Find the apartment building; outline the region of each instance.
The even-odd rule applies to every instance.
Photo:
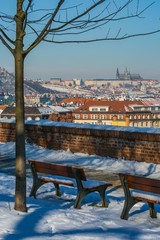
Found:
[[[144,102],[140,100],[136,100],[132,101],[128,100],[121,101],[115,100],[112,101],[108,100],[91,100],[93,101],[89,101],[85,104],[73,111],[72,116],[73,114],[73,122],[78,123],[100,124],[103,125],[124,126],[143,127],[160,127],[160,103],[156,103],[152,101]]]
[[[28,105],[33,105],[41,103],[40,102],[40,96],[38,95],[25,95],[24,98],[25,104]]]
[[[40,120],[42,118],[41,114],[38,109],[37,107],[27,107],[29,106],[25,107],[25,120]],[[1,114],[1,118],[6,119],[15,119],[15,107],[6,107]]]

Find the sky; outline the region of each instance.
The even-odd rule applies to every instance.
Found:
[[[15,169],[13,160],[15,157],[15,143],[10,142],[6,143],[0,143],[0,207],[0,239],[7,240],[48,240],[52,239],[57,240],[121,240],[160,240],[160,205],[155,204],[158,218],[154,219],[150,218],[147,204],[143,202],[136,204],[131,210],[127,221],[120,218],[124,202],[124,194],[122,189],[119,184],[114,185],[106,190],[106,197],[109,204],[108,208],[101,208],[99,195],[95,192],[89,195],[83,200],[81,209],[74,209],[73,206],[77,191],[73,188],[61,186],[62,196],[59,198],[55,196],[53,185],[46,184],[38,190],[36,199],[29,196],[32,185],[32,176],[29,167],[27,169],[27,205],[28,213],[19,212],[14,210],[14,194],[15,178],[14,173]],[[109,173],[125,172],[142,175],[154,178],[159,178],[160,174],[160,165],[156,164],[123,160],[120,159],[116,160],[111,158],[94,155],[90,155],[79,153],[73,153],[60,150],[56,151],[43,148],[34,145],[26,144],[26,159],[38,159],[42,161],[55,162],[64,164],[75,164],[82,165],[84,169],[88,168],[94,170],[103,171],[103,177]],[[12,163],[7,165],[7,159]]]
[[[25,77],[29,78],[49,80],[51,78],[73,79],[74,78],[84,79],[103,78],[110,78],[114,79],[116,75],[117,66],[120,73],[123,73],[126,67],[131,73],[139,73],[144,78],[156,79],[160,80],[159,55],[160,57],[160,33],[147,36],[131,38],[119,41],[106,41],[93,43],[69,44],[53,44],[45,43],[41,44],[28,55],[25,61]],[[142,14],[143,18],[135,19],[131,21],[125,21],[116,23],[116,24],[97,29],[88,36],[89,37],[96,38],[102,34],[106,33],[110,27],[110,31],[113,36],[118,32],[119,28],[121,28],[123,33],[140,33],[148,31],[160,29],[160,1],[156,0],[154,5],[153,5]],[[14,63],[13,58],[7,49],[0,43],[0,66],[5,68],[11,72],[14,72]],[[10,7],[10,13],[13,13],[15,6],[15,0],[8,1],[0,0],[1,8],[1,12],[6,12],[9,5]],[[141,0],[140,5],[141,9],[145,8],[146,5],[152,3],[152,0],[147,1]],[[136,0],[130,9],[135,9],[137,0]],[[43,1],[37,1],[40,8]],[[89,0],[84,4],[86,4],[92,0]],[[74,1],[70,1],[70,3],[74,3]],[[49,0],[46,2],[50,4]]]

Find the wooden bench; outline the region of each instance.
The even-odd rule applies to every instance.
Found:
[[[126,174],[119,174],[119,178],[120,178],[123,189],[124,190],[125,198],[124,206],[121,215],[121,219],[128,219],[129,212],[132,207],[139,201],[143,201],[147,202],[149,207],[150,215],[153,218],[157,218],[157,215],[154,206],[155,203],[159,204],[160,202],[160,180],[137,176]]]
[[[29,162],[33,176],[33,184],[30,195],[36,197],[36,193],[39,188],[44,184],[49,183],[53,183],[55,187],[56,195],[59,196],[61,195],[59,185],[65,185],[71,187],[76,187],[77,189],[77,194],[74,206],[75,208],[79,208],[81,207],[81,203],[85,196],[90,193],[95,191],[99,192],[102,201],[102,205],[103,207],[107,207],[108,205],[106,201],[105,194],[106,189],[110,186],[112,186],[112,184],[105,182],[101,182],[93,180],[87,180],[85,173],[83,169],[75,166],[71,166],[59,164],[50,163],[37,161],[35,160],[29,160]]]

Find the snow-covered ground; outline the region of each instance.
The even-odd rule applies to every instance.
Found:
[[[103,240],[101,239],[114,240],[120,239],[126,240],[130,239],[141,240],[155,240],[160,239],[160,206],[156,204],[156,209],[158,213],[158,219],[151,219],[149,215],[147,203],[139,203],[134,206],[129,217],[128,221],[120,219],[120,215],[123,207],[124,195],[122,189],[114,186],[108,189],[106,195],[109,201],[109,208],[103,208],[97,207],[100,203],[99,195],[96,193],[92,193],[85,198],[81,210],[74,209],[73,206],[76,195],[76,189],[65,187],[61,188],[63,193],[61,198],[55,197],[53,185],[47,184],[40,188],[37,195],[37,199],[29,197],[32,184],[32,178],[29,171],[27,174],[27,202],[28,212],[24,213],[18,212],[14,210],[14,197],[15,177],[11,174],[13,166],[5,166],[5,161],[6,157],[15,158],[15,143],[0,144],[0,165],[1,169],[0,174],[0,239],[7,240],[43,240],[47,240],[51,239],[58,240]],[[100,170],[107,174],[109,173],[128,172],[160,179],[160,165],[143,163],[138,163],[133,161],[117,160],[105,157],[101,157],[94,155],[89,155],[78,153],[74,154],[70,152],[49,150],[33,145],[26,144],[27,159],[35,159],[58,162],[61,163],[78,164],[88,168]]]

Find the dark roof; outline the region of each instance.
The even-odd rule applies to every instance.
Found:
[[[25,115],[41,115],[41,114],[37,107],[25,107]],[[3,110],[2,115],[6,114],[5,115],[7,114],[8,115],[14,115],[15,113],[15,107],[7,107]]]

